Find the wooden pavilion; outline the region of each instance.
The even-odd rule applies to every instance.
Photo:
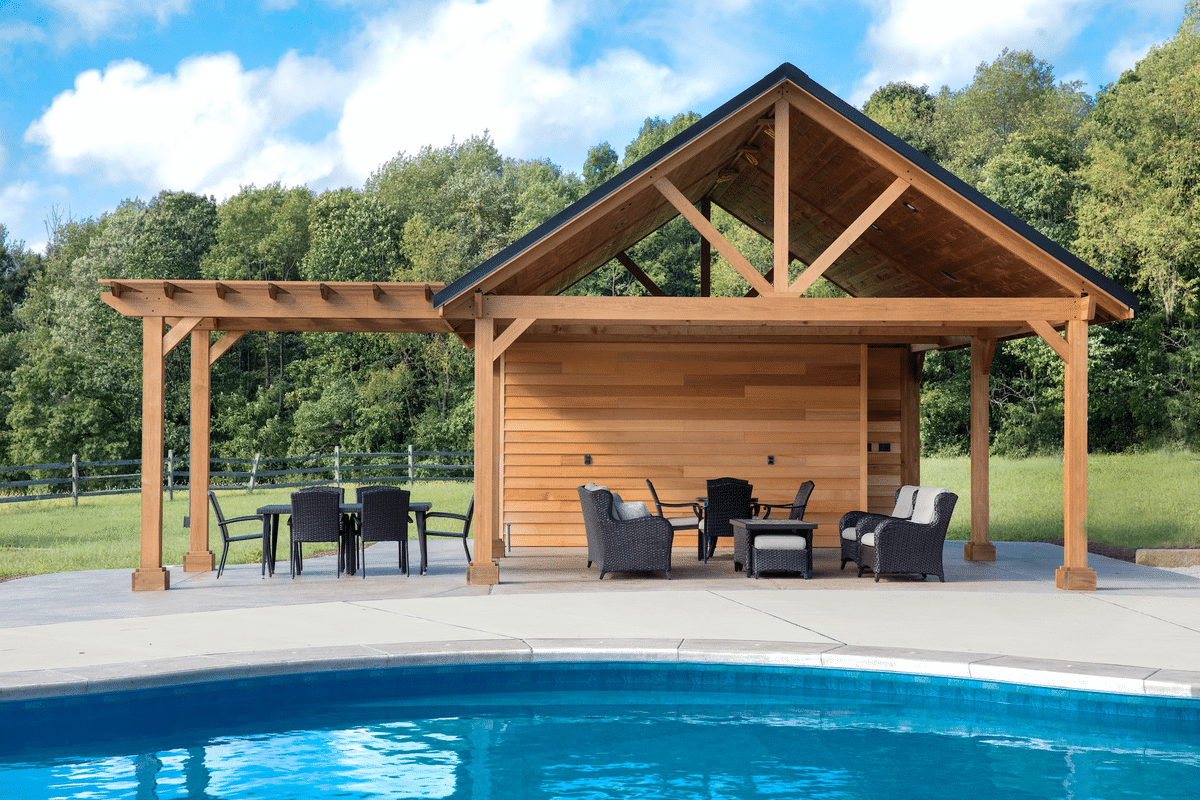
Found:
[[[808,515],[822,525],[817,546],[836,546],[836,519],[851,508],[889,509],[896,486],[920,482],[919,383],[924,354],[933,348],[971,348],[971,538],[964,551],[970,561],[996,558],[989,536],[988,377],[996,342],[1037,335],[1065,361],[1064,470],[1064,563],[1055,576],[1060,589],[1095,589],[1095,574],[1087,565],[1087,326],[1133,317],[1137,299],[863,116],[786,63],[670,141],[450,285],[106,280],[105,302],[144,323],[142,561],[132,580],[134,590],[169,587],[162,560],[163,357],[190,334],[192,345],[192,529],[184,570],[213,569],[208,537],[209,367],[245,330],[403,331],[452,332],[475,350],[476,406],[475,448],[476,542],[468,583],[499,583],[503,544],[562,546],[584,542],[576,485],[596,480],[635,500],[651,478],[663,499],[689,500],[703,493],[705,478],[735,475],[752,481],[758,496],[783,503],[805,479],[817,482]],[[666,297],[627,251],[680,214],[702,238],[695,297]],[[714,204],[773,243],[773,269],[762,275],[709,221]],[[561,293],[614,258],[643,284],[648,297],[584,297]],[[713,248],[750,284],[745,297],[710,297],[709,272]],[[850,297],[804,298],[805,291],[822,275]]]

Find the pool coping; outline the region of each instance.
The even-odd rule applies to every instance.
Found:
[[[438,665],[600,661],[611,662],[674,662],[799,667],[896,673],[1058,689],[1169,698],[1200,698],[1200,671],[1172,670],[991,654],[850,645],[713,639],[537,639],[530,638],[326,646],[178,657],[65,669],[48,669],[0,673],[0,702],[29,701],[283,675]]]

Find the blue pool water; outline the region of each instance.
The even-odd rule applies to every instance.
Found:
[[[1083,693],[971,681],[833,670],[688,664],[565,663],[406,668],[276,677],[43,701],[0,703],[0,798],[492,798],[872,798],[1006,798],[1194,798],[1200,795],[1200,701]]]

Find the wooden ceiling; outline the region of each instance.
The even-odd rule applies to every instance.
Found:
[[[628,250],[680,213],[655,183],[664,178],[694,205],[708,200],[765,237],[773,240],[777,155],[775,108],[780,97],[788,101],[787,139],[789,280],[793,281],[853,225],[862,230],[822,274],[854,298],[1076,298],[1086,294],[1095,305],[1094,324],[1132,317],[1137,299],[1024,224],[821,88],[795,67],[787,64],[434,297],[434,305],[469,340],[472,295],[554,296]],[[908,185],[868,226],[859,217],[900,179]],[[1028,329],[1013,330],[1003,335],[1028,335]]]

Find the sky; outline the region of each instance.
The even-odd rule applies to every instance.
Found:
[[[1174,34],[1183,17],[1186,0],[789,0],[179,0],[0,0],[0,224],[29,250],[44,250],[52,220],[99,218],[127,199],[150,200],[162,190],[198,192],[222,201],[249,185],[307,186],[315,192],[346,186],[360,188],[374,171],[401,152],[410,155],[486,132],[506,158],[544,159],[578,174],[591,147],[607,140],[620,154],[648,117],[670,118],[686,110],[705,114],[787,61],[857,108],[880,86],[895,81],[955,90],[968,85],[978,64],[993,61],[1003,49],[1028,50],[1051,64],[1059,81],[1079,81],[1093,94]]]

